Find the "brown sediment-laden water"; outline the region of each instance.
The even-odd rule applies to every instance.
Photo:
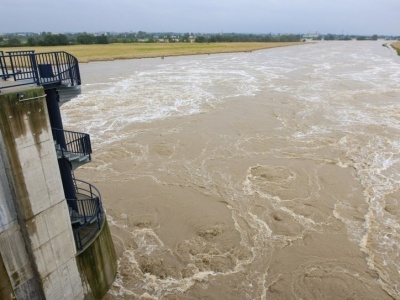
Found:
[[[400,59],[394,50],[382,46],[382,41],[329,42],[243,53],[90,63],[81,67],[83,80],[82,95],[62,107],[65,128],[90,133],[94,149],[93,162],[77,170],[75,176],[89,181],[100,189],[119,258],[118,276],[105,299],[400,299]]]

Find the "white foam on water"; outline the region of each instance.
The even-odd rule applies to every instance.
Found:
[[[105,142],[109,143],[124,138],[123,129],[124,127],[137,122],[148,122],[159,119],[196,114],[209,109],[222,100],[231,97],[254,95],[259,90],[257,80],[245,70],[238,68],[233,68],[229,65],[211,63],[198,65],[191,59],[187,62],[160,66],[151,70],[134,71],[128,76],[123,78],[111,77],[104,83],[94,83],[84,84],[80,96],[64,106],[67,112],[64,118],[66,125],[72,125],[90,132],[95,142],[100,143]],[[85,105],[86,118],[82,119],[79,112]],[[113,136],[104,134],[108,132],[113,132]]]
[[[400,219],[398,215],[388,213],[385,206],[389,196],[400,190],[400,71],[400,63],[397,57],[382,54],[382,50],[373,43],[335,42],[304,46],[291,49],[277,49],[246,54],[230,54],[194,57],[168,59],[143,67],[138,61],[136,70],[134,62],[129,64],[133,71],[122,69],[123,77],[115,69],[109,77],[106,72],[99,82],[93,82],[83,85],[81,96],[63,106],[65,125],[90,133],[96,147],[124,139],[129,132],[123,129],[138,122],[149,122],[166,118],[178,118],[212,110],[220,103],[234,97],[242,97],[246,100],[256,94],[268,100],[272,92],[276,93],[293,107],[294,114],[287,116],[281,114],[277,118],[288,122],[290,131],[286,138],[295,145],[284,150],[297,155],[295,159],[312,159],[313,151],[318,148],[318,141],[333,140],[329,145],[334,156],[322,157],[321,161],[330,161],[339,168],[351,167],[363,190],[366,211],[356,210],[349,199],[337,199],[332,214],[346,225],[351,239],[358,243],[367,256],[369,267],[378,272],[383,288],[394,297],[400,297],[400,263],[398,259],[400,243]],[[283,199],[272,196],[253,182],[254,178],[249,169],[240,188],[235,186],[227,175],[221,177],[227,182],[218,187],[236,201],[229,204],[236,227],[242,238],[242,244],[250,249],[252,255],[245,261],[239,262],[230,273],[245,269],[246,265],[255,261],[268,245],[267,240],[273,237],[278,246],[283,237],[273,235],[273,231],[266,221],[250,210],[252,204],[246,199],[256,195],[278,206]],[[162,280],[146,274],[144,285],[154,292],[152,296],[161,297],[167,291],[186,291],[196,282],[207,282],[214,272],[197,272],[191,278]],[[153,231],[146,229],[135,231],[140,251],[150,255],[164,246]],[[282,207],[281,211],[290,216],[299,224],[310,229],[316,229],[320,224],[290,209]],[[196,170],[194,165],[190,181],[205,186],[212,185],[212,178],[206,169]],[[249,235],[241,224],[241,218],[254,233]],[[280,145],[277,141],[275,151],[280,152]],[[302,146],[308,153],[298,151]],[[264,134],[255,132],[253,137]],[[245,152],[250,156],[255,152]],[[258,270],[262,276],[264,270]]]
[[[352,139],[342,139],[336,146],[341,153],[347,153],[347,157],[338,159],[339,166],[344,166],[341,160],[346,161],[345,167],[352,166],[356,170],[358,178],[364,188],[365,200],[369,208],[365,212],[364,221],[345,217],[337,212],[348,210],[353,206],[344,199],[339,199],[333,214],[347,225],[351,238],[360,244],[361,249],[367,254],[370,267],[380,273],[382,286],[392,295],[400,296],[399,277],[392,276],[400,272],[400,264],[397,257],[400,243],[400,217],[385,212],[385,201],[390,194],[400,189],[400,151],[398,139],[400,127],[399,111],[400,107],[399,62],[390,57],[382,57],[373,51],[360,55],[351,55],[350,59],[341,52],[330,54],[332,61],[314,64],[314,69],[309,72],[310,80],[304,83],[295,79],[278,90],[283,93],[291,93],[293,97],[307,104],[299,109],[306,111],[297,115],[311,115],[313,111],[320,111],[320,124],[313,124],[313,120],[304,119],[297,123],[300,130],[293,133],[293,138],[309,141],[340,133]],[[398,271],[385,273],[381,265],[381,261]],[[329,123],[321,121],[329,119]],[[364,102],[358,101],[364,98]]]

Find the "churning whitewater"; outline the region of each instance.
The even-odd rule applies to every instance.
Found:
[[[243,53],[102,62],[80,65],[83,80],[82,95],[62,107],[66,130],[80,129],[91,134],[95,155],[92,162],[76,171],[82,179],[90,179],[101,191],[119,258],[118,276],[105,299],[400,299],[400,57],[382,41],[326,42]]]

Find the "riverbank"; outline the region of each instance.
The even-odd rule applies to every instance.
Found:
[[[392,43],[391,45],[397,52],[399,56],[400,54],[400,42],[394,42],[396,43]]]
[[[96,44],[90,45],[49,46],[44,46],[9,48],[3,50],[8,51],[34,50],[37,52],[42,52],[65,51],[75,56],[81,63],[97,61],[106,61],[128,59],[135,59],[161,57],[206,54],[226,53],[239,52],[247,52],[271,48],[305,44],[300,42],[296,43],[291,43],[286,43],[128,43],[107,44],[103,45]]]

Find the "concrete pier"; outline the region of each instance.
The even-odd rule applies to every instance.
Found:
[[[47,109],[44,88],[37,87],[0,94],[0,299],[83,299],[85,295],[75,256],[76,251],[68,209],[65,199]]]

